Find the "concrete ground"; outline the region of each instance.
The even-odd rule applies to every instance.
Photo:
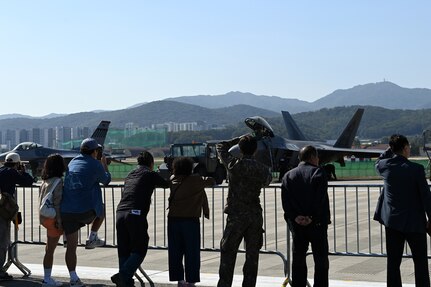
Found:
[[[385,286],[386,266],[386,258],[380,258],[344,257],[330,256],[330,286],[371,286]],[[110,282],[110,276],[117,272],[116,250],[112,248],[97,248],[93,250],[87,250],[80,246],[78,250],[78,262],[77,273],[88,287],[116,286]],[[40,245],[19,244],[18,248],[19,254],[18,258],[31,272],[30,278],[22,278],[22,272],[12,265],[9,271],[16,279],[12,281],[0,281],[0,286],[41,286],[41,279],[43,275],[43,268],[41,264],[44,252],[44,247]],[[157,287],[175,286],[175,282],[169,282],[167,266],[167,250],[150,250],[142,266],[150,277]],[[281,286],[285,278],[274,266],[278,266],[281,260],[273,255],[261,255],[259,270],[258,287],[265,287]],[[202,252],[201,282],[198,286],[212,287],[216,285],[218,278],[217,274],[219,259],[218,253],[208,252]],[[53,272],[53,277],[65,283],[63,286],[68,286],[68,273],[64,261],[65,249],[59,246],[56,251]],[[412,259],[404,259],[402,266],[402,273],[404,286],[414,286],[414,277]],[[234,286],[241,286],[241,271],[244,254],[239,254],[235,272]],[[308,257],[310,271],[313,267],[311,255]],[[136,279],[136,286],[140,286]],[[312,283],[312,277],[308,280]],[[148,282],[144,286],[150,286]]]
[[[335,190],[329,189],[333,222],[328,231],[330,250],[344,251],[344,250],[368,253],[382,253],[385,247],[381,244],[381,232],[379,224],[369,219],[374,209],[378,191],[376,186],[368,192],[363,187],[353,188],[343,189],[342,185],[357,184],[358,182],[331,182]],[[386,286],[386,257],[330,256],[330,286]],[[43,275],[42,260],[44,253],[44,245],[30,243],[45,239],[45,231],[38,229],[37,222],[32,225],[32,212],[28,208],[24,217],[27,221],[25,226],[21,225],[20,240],[28,243],[18,245],[18,259],[31,270],[30,278],[22,278],[22,272],[13,266],[8,270],[17,280],[9,281],[0,281],[0,286],[41,286],[41,279]],[[88,286],[114,286],[110,281],[110,277],[118,271],[116,248],[105,247],[89,250],[79,247],[77,273]],[[165,286],[175,286],[175,282],[169,282],[168,269],[167,250],[149,249],[142,267],[158,287]],[[261,254],[259,264],[258,287],[281,286],[285,279],[283,261],[276,255]],[[218,220],[205,226],[205,247],[218,247],[222,229],[221,218],[224,194],[221,198],[217,192],[208,194],[214,204],[210,205],[213,211],[212,218],[219,216]],[[279,249],[286,248],[286,231],[282,215],[279,209],[276,217],[266,217],[266,231],[268,249],[274,248],[277,243]],[[201,252],[201,282],[197,285],[208,287],[216,286],[218,278],[219,252]],[[150,246],[164,246],[164,216],[150,210],[149,216],[155,218],[148,221],[154,228],[150,230]],[[64,261],[65,249],[59,245],[55,253],[53,277],[59,279],[68,286],[68,274]],[[414,275],[412,259],[404,259],[401,268],[404,286],[414,286]],[[241,286],[241,277],[244,253],[238,254],[233,287]],[[274,206],[268,203],[279,201],[277,194],[269,190],[265,199],[268,211],[273,213]],[[163,193],[158,193],[158,199],[154,198],[153,208],[161,212],[165,211]],[[309,281],[312,282],[313,270],[312,255],[307,258],[309,269]],[[115,208],[118,194],[114,191],[115,197],[112,202],[106,196],[107,208]],[[105,235],[111,243],[115,243],[112,237],[112,226],[108,225]],[[360,185],[379,185],[381,181],[361,182]],[[26,196],[25,203],[35,200],[36,196]],[[107,214],[107,223],[113,222],[112,214]],[[276,230],[273,226],[273,222],[281,222]]]

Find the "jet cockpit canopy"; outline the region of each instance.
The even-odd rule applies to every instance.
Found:
[[[245,124],[255,132],[256,136],[261,137],[274,137],[274,133],[272,128],[267,121],[263,118],[259,116],[254,116],[245,119]]]
[[[30,150],[38,148],[43,147],[42,145],[34,142],[23,142],[19,144],[13,149],[14,151],[21,150]]]

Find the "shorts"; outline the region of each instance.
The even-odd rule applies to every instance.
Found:
[[[63,230],[62,229],[58,229],[55,225],[56,221],[55,218],[44,218],[40,225],[44,226],[47,230],[47,236],[52,238],[59,237],[63,234]]]
[[[61,213],[61,217],[62,221],[63,229],[66,235],[72,234],[73,233],[77,231],[82,227],[93,222],[93,221],[96,217],[96,214],[94,210],[92,210],[82,213]]]

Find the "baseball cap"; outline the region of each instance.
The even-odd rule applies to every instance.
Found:
[[[96,150],[99,146],[98,142],[93,138],[87,138],[83,140],[80,147],[81,149],[92,150]]]
[[[19,163],[21,161],[20,158],[19,154],[15,153],[10,153],[6,155],[5,161],[11,163]]]

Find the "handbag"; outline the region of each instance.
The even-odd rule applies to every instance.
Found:
[[[14,197],[11,195],[7,193],[1,193],[0,191],[0,215],[4,220],[9,221],[10,221],[17,215],[19,207]]]
[[[53,198],[53,191],[60,181],[60,178],[56,178],[52,185],[51,185],[50,189],[46,195],[45,195],[41,201],[40,210],[40,215],[47,218],[55,218],[56,216],[56,211],[54,207]]]

